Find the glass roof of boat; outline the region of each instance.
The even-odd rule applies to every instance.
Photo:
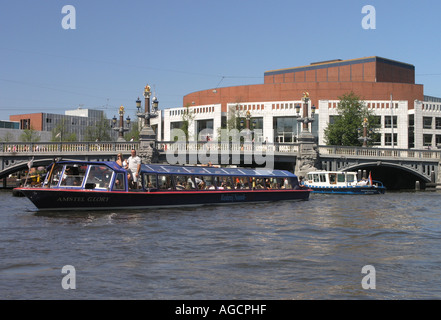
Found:
[[[161,173],[176,174],[183,174],[206,175],[222,175],[245,176],[268,176],[291,177],[295,177],[294,174],[287,171],[281,170],[260,169],[260,168],[255,169],[241,168],[225,168],[202,166],[182,166],[172,165],[150,164],[143,164],[141,170],[143,172]]]

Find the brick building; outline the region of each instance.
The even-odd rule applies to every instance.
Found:
[[[374,56],[348,60],[334,60],[312,63],[306,66],[266,71],[263,84],[246,85],[207,89],[187,94],[183,99],[183,105],[192,107],[196,116],[191,129],[195,139],[200,139],[199,134],[201,128],[212,129],[212,136],[216,137],[216,128],[225,122],[231,108],[244,112],[249,112],[255,127],[264,130],[260,139],[277,142],[295,142],[300,130],[296,118],[295,105],[300,104],[303,92],[308,92],[310,97],[309,107],[316,106],[316,117],[311,129],[320,144],[325,144],[323,133],[332,116],[337,115],[336,108],[339,97],[352,91],[363,99],[368,107],[373,110],[381,122],[380,134],[382,139],[375,142],[378,147],[416,148],[433,147],[441,143],[441,99],[424,95],[423,84],[415,84],[415,67],[410,64]],[[180,108],[164,110],[159,118],[153,122],[160,130],[162,139],[168,141],[170,128],[175,127],[174,122],[180,122]]]

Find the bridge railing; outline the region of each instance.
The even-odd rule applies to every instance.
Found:
[[[107,153],[112,152],[116,153],[121,152],[128,152],[133,148],[138,149],[139,142],[61,142],[24,143],[8,142],[0,142],[0,154],[6,155],[9,154],[27,154],[31,153],[36,154],[51,154],[51,155],[60,153],[65,154],[73,154],[86,152],[103,153]]]
[[[188,152],[209,151],[211,150],[219,152],[252,152],[256,151],[263,152],[268,152],[292,154],[298,153],[299,149],[299,144],[267,143],[266,144],[260,143],[244,142],[246,143],[234,143],[211,141],[177,142],[169,141],[162,142],[158,142],[158,148],[163,152],[172,151]]]
[[[407,158],[426,159],[441,159],[441,150],[424,150],[402,149],[396,149],[388,148],[390,149],[376,148],[348,147],[342,146],[319,146],[318,149],[320,155],[341,156],[346,157],[352,157],[350,156],[361,158],[359,157],[370,158]]]

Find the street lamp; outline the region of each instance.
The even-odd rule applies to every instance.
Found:
[[[364,118],[363,123],[362,121],[363,129],[363,136],[359,136],[361,135],[361,129],[359,128],[357,129],[359,137],[358,140],[363,143],[362,146],[363,147],[367,147],[367,142],[371,140],[371,139],[368,135],[368,130],[367,128],[369,123],[367,118]],[[372,129],[370,129],[369,132],[370,135],[372,133]]]
[[[129,131],[130,121],[131,123],[130,117],[127,117],[126,120],[127,128],[124,127],[124,121],[123,117],[125,112],[124,111],[124,107],[121,105],[119,109],[119,116],[120,118],[119,127],[116,127],[117,119],[115,115],[112,119],[113,126],[113,130],[118,131],[118,137],[117,142],[125,142],[124,136],[124,132]]]
[[[303,123],[302,134],[305,133],[309,133],[309,129],[308,124],[314,121],[314,117],[316,109],[315,105],[314,104],[311,108],[311,117],[308,117],[308,105],[310,100],[308,92],[304,92],[303,95],[302,99],[303,103],[303,114],[301,118],[300,115],[300,108],[301,108],[300,104],[296,104],[295,107],[297,115],[297,121]]]
[[[149,128],[150,126],[150,119],[153,118],[157,117],[158,105],[159,104],[158,100],[154,95],[152,103],[152,109],[150,109],[150,103],[151,89],[149,85],[146,85],[144,89],[145,105],[145,112],[141,112],[141,101],[138,96],[138,98],[136,101],[137,114],[138,118],[140,118],[144,119],[144,126],[142,127]]]

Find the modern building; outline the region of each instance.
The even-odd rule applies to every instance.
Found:
[[[264,84],[257,84],[207,89],[187,94],[183,99],[184,107],[163,110],[160,116],[152,121],[152,125],[156,126],[159,140],[170,141],[170,130],[179,126],[185,112],[190,109],[194,113],[189,129],[190,140],[200,140],[209,133],[214,140],[217,136],[217,128],[223,127],[234,112],[243,118],[248,112],[252,128],[261,129],[263,133],[256,138],[261,140],[265,139],[271,142],[291,143],[296,141],[301,129],[297,121],[298,115],[296,106],[300,105],[299,115],[303,113],[302,95],[308,91],[310,99],[308,109],[315,107],[315,120],[310,124],[312,133],[321,145],[325,144],[324,130],[336,114],[339,97],[352,91],[363,99],[366,104],[379,118],[381,125],[379,129],[380,139],[375,143],[379,147],[416,148],[436,147],[441,141],[441,98],[432,97],[425,95],[423,85],[415,83],[415,67],[410,64],[374,56],[349,60],[334,60],[312,63],[310,65],[269,71],[264,72]]]
[[[10,120],[19,123],[19,129],[33,129],[37,131],[48,132],[52,132],[57,126],[61,125],[66,129],[63,131],[69,134],[75,133],[78,141],[84,141],[87,128],[92,126],[96,126],[99,121],[105,116],[104,111],[98,110],[78,108],[78,109],[65,111],[65,114],[42,113],[38,113],[15,115],[10,115]],[[109,134],[116,140],[118,134],[114,130],[110,130]],[[112,120],[108,119],[110,127],[112,124]]]

